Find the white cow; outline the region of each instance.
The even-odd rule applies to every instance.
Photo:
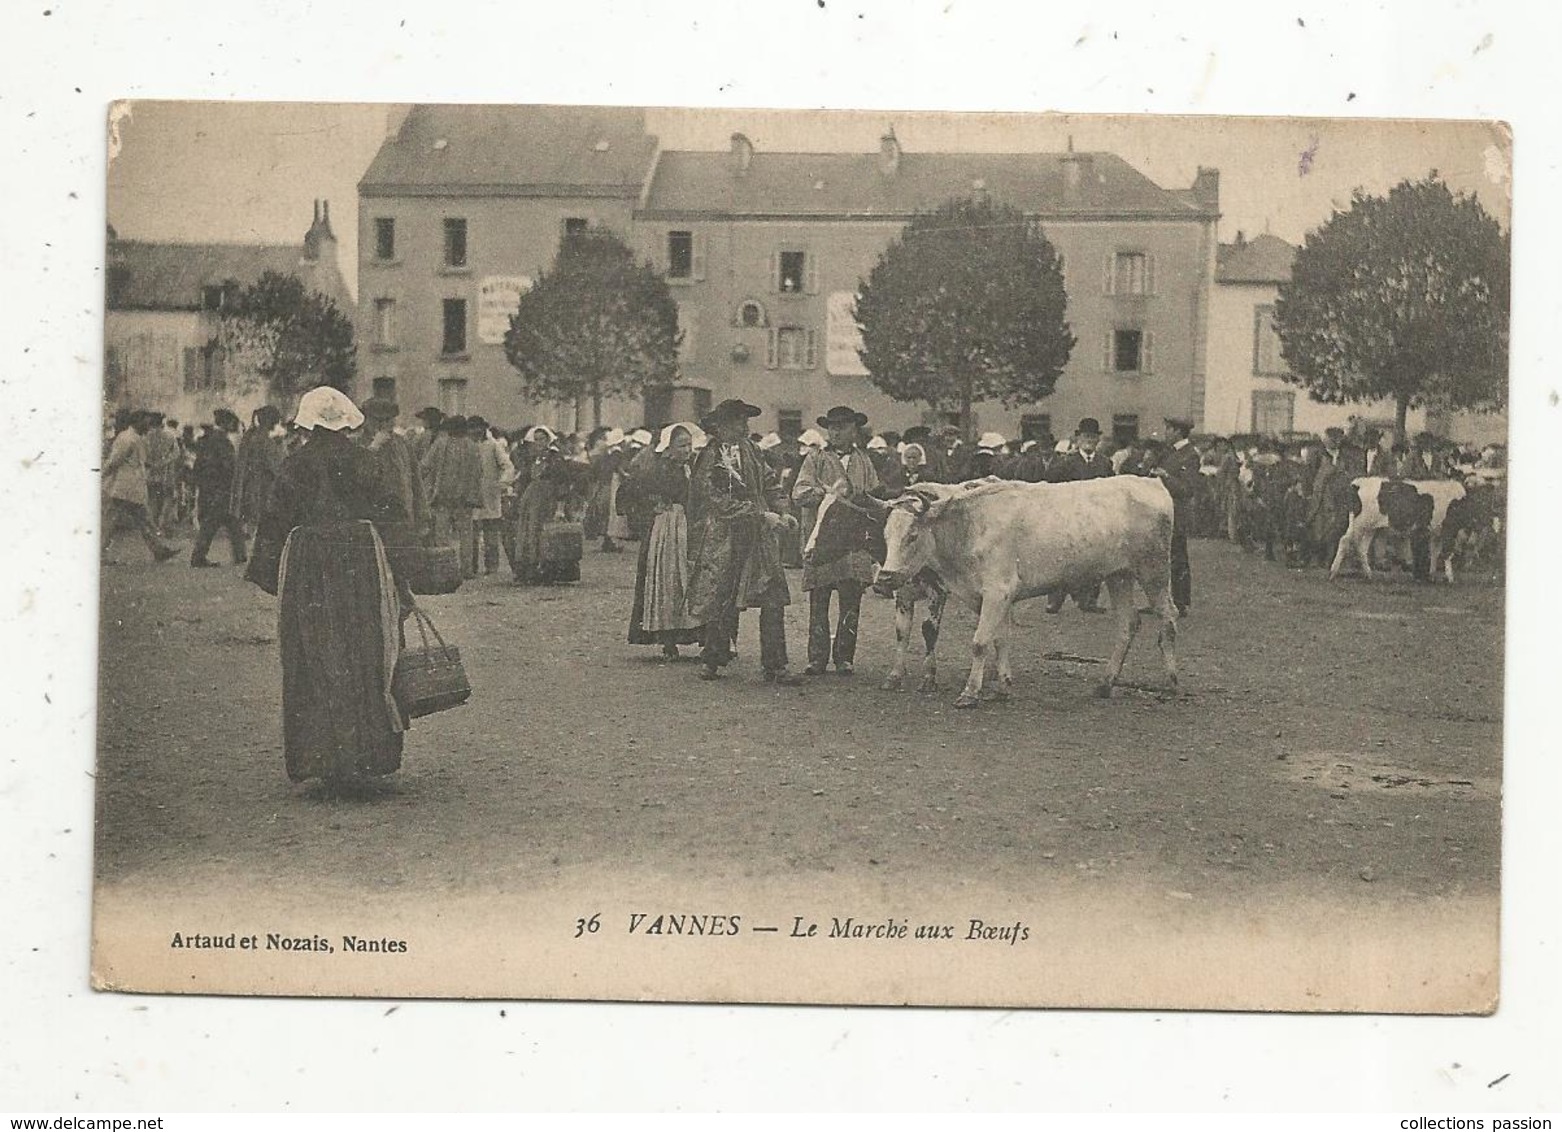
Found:
[[[1097,695],[1108,697],[1121,671],[1141,618],[1133,590],[1137,582],[1163,623],[1158,638],[1170,686],[1178,685],[1175,647],[1177,615],[1170,588],[1170,549],[1173,520],[1172,498],[1160,480],[1132,475],[1056,484],[995,483],[948,495],[914,489],[893,503],[885,527],[886,555],[878,584],[891,588],[930,569],[952,593],[978,612],[970,676],[954,706],[970,709],[979,703],[989,651],[996,653],[1000,681],[1006,683],[1012,604],[1062,588],[1079,589],[1104,579],[1121,631]]]

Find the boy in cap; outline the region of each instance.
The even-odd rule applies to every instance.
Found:
[[[461,415],[442,418],[439,433],[421,461],[420,470],[425,482],[432,520],[432,534],[436,544],[457,547],[464,577],[470,579],[476,576],[472,522],[473,511],[481,504],[481,468],[477,445],[469,436],[467,419]]]
[[[788,671],[784,611],[790,600],[777,535],[791,520],[783,517],[775,481],[757,447],[748,438],[748,421],[762,411],[738,399],[721,401],[699,424],[713,438],[696,459],[690,478],[689,522],[689,573],[685,600],[691,620],[706,627],[700,679],[715,680],[731,660],[740,610],[758,607],[762,670],[767,681],[790,686],[800,681]]]
[[[399,517],[381,525],[381,535],[387,551],[393,557],[407,548],[419,546],[430,523],[430,512],[412,443],[395,432],[395,423],[399,414],[399,406],[388,397],[374,396],[365,401],[360,408],[365,420],[364,446],[373,454],[377,477],[382,483],[382,495],[397,500]]]
[[[832,641],[829,622],[830,594],[837,594],[838,615],[833,645],[833,658],[838,675],[852,674],[862,594],[874,578],[874,564],[869,547],[871,521],[851,522],[849,532],[839,545],[815,546],[805,552],[802,583],[810,598],[810,625],[806,676],[823,675],[832,658]],[[803,510],[805,530],[815,533],[817,519],[826,498],[869,507],[868,498],[881,484],[873,462],[857,442],[868,417],[847,406],[835,406],[816,422],[829,433],[827,447],[809,452],[799,472],[791,498]]]
[[[1171,545],[1171,583],[1174,601],[1180,615],[1186,615],[1191,606],[1191,571],[1187,547],[1187,536],[1193,507],[1200,485],[1201,456],[1191,442],[1192,422],[1185,418],[1166,417],[1164,421],[1168,435],[1168,442],[1150,473],[1161,477],[1174,502],[1174,521]]]

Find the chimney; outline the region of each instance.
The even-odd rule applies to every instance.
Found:
[[[1070,136],[1067,151],[1060,160],[1063,179],[1063,202],[1065,206],[1078,206],[1085,203],[1086,186],[1093,176],[1093,160],[1091,154],[1074,152],[1073,140]]]
[[[898,172],[901,155],[901,148],[891,125],[880,140],[880,169],[883,174],[893,176]]]
[[[748,137],[740,132],[736,132],[731,135],[731,160],[734,173],[740,176],[746,175],[750,167],[754,152],[753,144]]]
[[[1243,230],[1238,230],[1235,235],[1235,246],[1239,248],[1244,247],[1246,243],[1245,234]]]
[[[1207,210],[1218,211],[1219,205],[1219,185],[1220,175],[1218,169],[1200,166],[1192,187],[1192,194],[1196,202]]]
[[[313,221],[304,238],[303,257],[305,261],[314,262],[320,259],[324,244],[328,242],[333,245],[337,242],[330,225],[329,214],[329,202],[316,199],[314,203],[314,212]]]

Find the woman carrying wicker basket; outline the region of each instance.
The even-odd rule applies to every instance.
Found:
[[[376,525],[402,521],[401,504],[386,486],[372,454],[347,438],[365,419],[353,402],[334,388],[320,387],[303,394],[295,423],[309,433],[306,443],[283,461],[259,526],[246,578],[279,598],[279,638],[283,678],[282,699],[286,772],[294,782],[318,777],[338,787],[366,776],[385,775],[399,769],[407,719],[391,692],[400,645],[400,623],[413,609],[411,592],[394,577]]]

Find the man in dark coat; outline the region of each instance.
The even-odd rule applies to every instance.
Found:
[[[381,493],[397,501],[400,518],[383,522],[379,528],[383,543],[394,561],[422,544],[431,520],[422,478],[411,442],[394,431],[400,407],[388,397],[375,396],[362,403],[361,410],[365,418],[365,434],[361,441],[374,457]]]
[[[199,441],[192,475],[197,489],[197,518],[199,530],[190,561],[193,567],[211,567],[219,565],[206,557],[218,530],[227,531],[234,565],[246,562],[245,541],[239,520],[232,507],[232,490],[236,464],[236,453],[231,437],[239,431],[240,423],[236,415],[227,409],[218,409],[214,415],[215,426]]]
[[[1191,607],[1191,571],[1188,554],[1187,539],[1194,504],[1201,485],[1201,455],[1191,442],[1192,422],[1184,418],[1165,418],[1168,441],[1151,473],[1161,477],[1174,501],[1174,523],[1171,546],[1171,582],[1174,601],[1180,615],[1186,615]]]
[[[1366,475],[1366,453],[1361,449],[1345,442],[1345,432],[1336,426],[1325,429],[1325,444],[1319,456],[1310,492],[1309,524],[1313,545],[1321,565],[1331,563],[1339,541],[1349,526],[1353,479]]]
[[[759,450],[748,438],[748,421],[762,410],[736,399],[722,401],[700,424],[713,437],[697,458],[691,474],[689,510],[689,573],[685,598],[691,620],[706,627],[700,679],[715,680],[733,657],[732,646],[741,609],[759,608],[761,663],[766,681],[786,685],[797,684],[802,678],[788,672],[784,612],[790,600],[777,534],[792,520],[783,517],[779,488]]]
[[[1047,482],[1062,483],[1109,477],[1115,474],[1111,459],[1100,452],[1101,428],[1096,418],[1082,418],[1075,434],[1075,447],[1060,457],[1046,470]],[[1066,593],[1071,593],[1081,611],[1096,613],[1104,612],[1099,603],[1100,581]],[[1064,590],[1056,590],[1049,594],[1046,608],[1049,613],[1059,613],[1066,595]]]

